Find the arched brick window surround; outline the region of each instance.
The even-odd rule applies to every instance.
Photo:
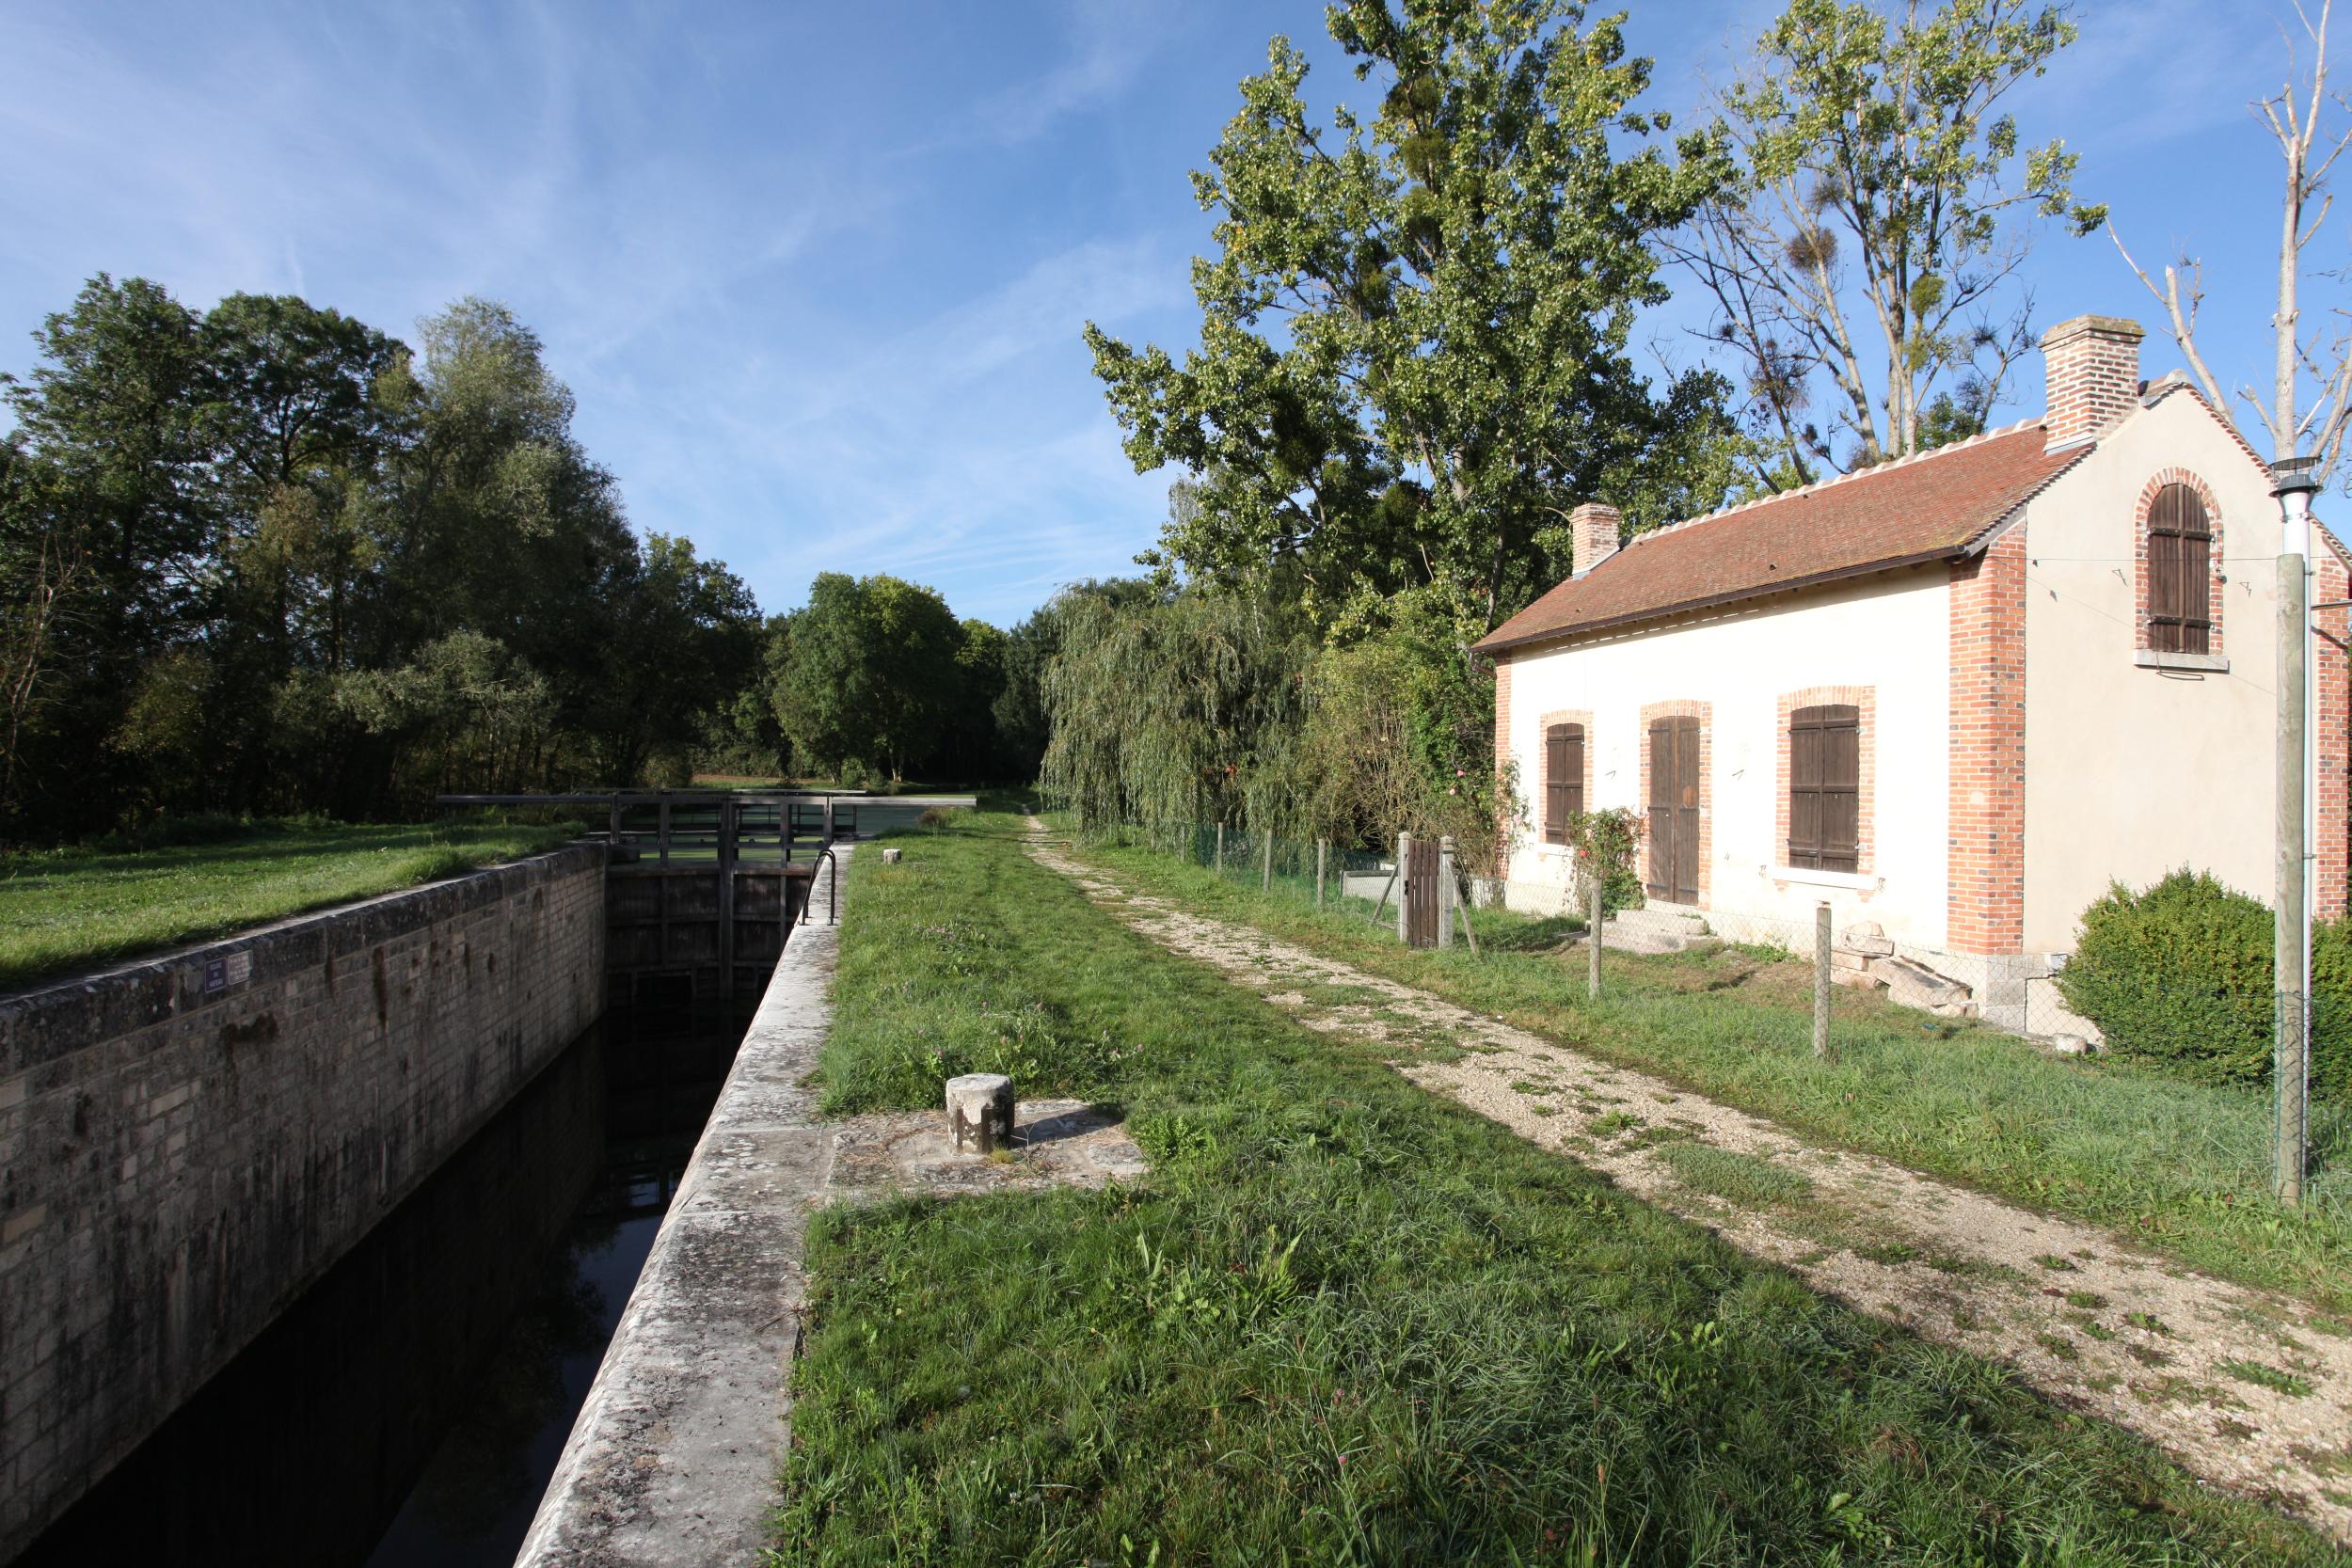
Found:
[[[1798,709],[1823,705],[1851,705],[1858,709],[1860,763],[1858,799],[1857,876],[1875,875],[1875,687],[1848,685],[1814,687],[1784,693],[1777,699],[1775,799],[1773,865],[1788,869],[1788,845],[1790,830],[1791,721]]]
[[[2158,495],[2170,484],[2181,484],[2190,489],[2202,502],[2212,537],[2209,554],[2210,655],[2221,656],[2225,651],[2223,618],[2226,569],[2224,563],[2225,519],[2218,499],[2201,476],[2185,468],[2169,467],[2159,470],[2145,484],[2137,503],[2133,524],[2135,626],[2135,650],[2151,650],[2151,579],[2149,562],[2149,528],[2152,510]]]

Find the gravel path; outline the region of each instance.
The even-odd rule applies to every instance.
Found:
[[[1035,820],[1030,853],[1162,946],[1204,962],[1318,1030],[1391,1044],[1399,1072],[1609,1178],[1630,1194],[1708,1227],[1746,1252],[1789,1269],[1812,1287],[1936,1341],[2007,1362],[2033,1387],[2153,1439],[2200,1478],[2259,1496],[2349,1544],[2352,1540],[2352,1328],[2307,1303],[2212,1279],[2171,1264],[2108,1232],[2016,1206],[1868,1155],[1813,1144],[1772,1122],[1233,924],[1203,917],[1122,888],[1073,858]]]

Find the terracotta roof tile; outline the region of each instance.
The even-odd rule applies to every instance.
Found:
[[[1639,537],[1587,574],[1563,582],[1483,639],[1477,649],[1490,652],[1916,562],[1961,557],[1980,545],[1990,531],[2090,449],[2088,442],[2051,453],[2038,420],[1677,525]]]

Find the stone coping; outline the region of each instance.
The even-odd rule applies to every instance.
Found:
[[[788,1433],[789,1377],[804,1293],[803,1245],[807,1220],[830,1176],[835,1131],[818,1119],[815,1092],[803,1086],[829,1031],[839,928],[834,895],[822,878],[812,886],[811,924],[794,927],[648,1257],[516,1560],[519,1568],[699,1568],[754,1561],[769,1538],[768,1523]],[[855,851],[845,842],[835,851],[846,863]],[[836,884],[847,893],[848,863]]]
[[[280,919],[230,935],[39,984],[0,997],[0,1080],[72,1053],[340,958],[510,896],[519,888],[602,867],[605,850],[601,844],[576,844],[518,861]]]

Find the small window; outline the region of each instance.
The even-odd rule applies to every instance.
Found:
[[[1566,723],[1549,726],[1546,731],[1544,835],[1546,843],[1566,844],[1570,820],[1583,812],[1584,730],[1581,724]]]
[[[1859,870],[1860,734],[1859,708],[1849,705],[1827,705],[1800,708],[1790,717],[1790,833],[1788,847],[1789,866],[1852,873]]]
[[[2199,654],[2210,653],[2212,624],[2211,524],[2201,499],[2191,487],[2174,483],[2161,489],[2151,507],[2148,534],[2149,645],[2153,651]]]

